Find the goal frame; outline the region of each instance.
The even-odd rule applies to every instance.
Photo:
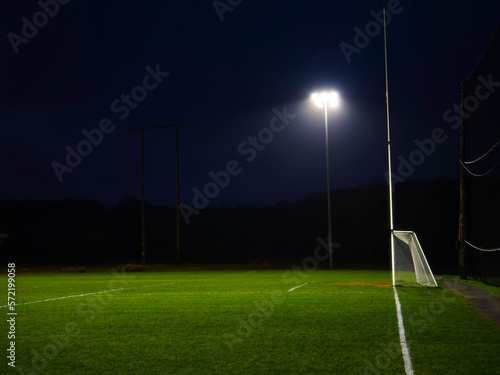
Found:
[[[435,285],[429,285],[419,284],[423,286],[432,287],[438,287],[437,283],[431,268],[430,267],[422,247],[415,232],[413,231],[397,230],[393,230],[391,234],[392,261],[392,272],[393,286],[396,286],[396,266],[395,257],[396,259],[395,250],[395,246],[394,242],[396,233],[400,233],[412,236],[416,242],[416,244],[421,251],[421,255],[424,268],[428,268],[432,283]],[[416,279],[415,260],[412,253],[412,261],[415,274]]]

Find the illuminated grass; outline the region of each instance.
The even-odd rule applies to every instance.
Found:
[[[393,291],[383,283],[390,280],[390,272],[372,271],[336,271],[309,272],[300,274],[283,271],[253,271],[140,273],[128,274],[119,281],[111,273],[23,275],[17,275],[17,309],[16,366],[25,365],[24,372],[29,374],[29,368],[49,374],[162,374],[168,373],[221,374],[253,373],[257,374],[308,373],[358,374],[368,373],[401,374],[404,370],[401,356]],[[464,299],[449,294],[441,312],[441,289],[411,288],[400,288],[400,296],[415,370],[417,374],[452,373],[495,373],[500,366],[497,354],[500,347],[500,329],[471,308]],[[22,303],[86,293],[106,292],[112,289],[122,289],[116,291],[30,304]],[[435,313],[422,314],[421,309],[434,309]],[[291,292],[287,290],[304,283],[308,284]],[[375,285],[355,285],[359,282],[379,283]]]

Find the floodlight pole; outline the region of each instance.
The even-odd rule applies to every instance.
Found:
[[[332,234],[331,206],[330,191],[330,178],[329,174],[330,170],[329,162],[328,127],[328,112],[327,108],[329,104],[333,106],[338,106],[338,94],[335,92],[322,92],[321,94],[315,93],[312,94],[312,98],[316,104],[320,107],[324,107],[325,121],[325,134],[326,156],[327,185],[327,200],[328,222],[328,242],[329,264],[329,268],[333,270],[333,257]]]
[[[387,61],[387,49],[386,26],[386,6],[384,0],[383,5],[384,33],[384,45],[385,67],[386,98],[386,106],[387,128],[387,141],[388,163],[388,173],[389,195],[389,204],[390,226],[391,255],[392,277],[393,286],[397,285],[396,284],[395,275],[394,233],[393,206],[393,191],[392,180],[391,157],[390,129],[389,112],[388,74]]]
[[[328,104],[326,100],[324,103],[325,113],[325,132],[326,138],[325,143],[326,141],[326,158],[327,180],[327,198],[328,220],[328,239],[329,261],[329,268],[333,270],[333,259],[332,236],[331,212],[330,188],[329,165],[329,156],[328,135],[328,131],[327,108]]]

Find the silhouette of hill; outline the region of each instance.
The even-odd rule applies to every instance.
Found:
[[[95,200],[36,201],[0,201],[0,232],[10,234],[0,245],[2,256],[6,261],[29,265],[95,265],[129,263],[139,263],[141,259],[140,201],[133,197],[125,197],[110,209]],[[234,263],[278,261],[291,264],[312,256],[318,236],[326,241],[327,225],[326,192],[317,192],[297,202],[280,202],[270,206],[259,207],[242,205],[230,207],[209,207],[192,216],[190,224],[181,223],[181,256],[184,263]],[[333,242],[341,244],[335,251],[334,261],[336,267],[365,267],[390,268],[390,261],[387,186],[376,184],[332,191]],[[416,231],[431,266],[435,272],[455,272],[457,254],[455,248],[458,214],[458,182],[453,180],[423,182],[408,182],[397,184],[394,197],[395,229]],[[154,263],[174,263],[176,252],[175,207],[160,207],[146,204],[146,231],[147,261]]]

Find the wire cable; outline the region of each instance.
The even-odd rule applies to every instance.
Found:
[[[500,161],[495,164],[489,171],[483,174],[477,174],[469,170],[466,166],[464,162],[460,161],[461,164],[467,172],[473,176],[478,177],[483,177],[487,175],[493,171],[500,163]]]
[[[467,241],[465,241],[465,243],[477,250],[485,252],[493,252],[500,251],[500,247],[496,248],[491,248],[489,249],[480,247],[471,243]]]
[[[500,139],[499,139],[494,146],[490,148],[487,152],[478,158],[474,160],[470,161],[465,161],[462,163],[468,164],[472,164],[478,161],[479,161],[485,157],[495,149],[500,143]]]

